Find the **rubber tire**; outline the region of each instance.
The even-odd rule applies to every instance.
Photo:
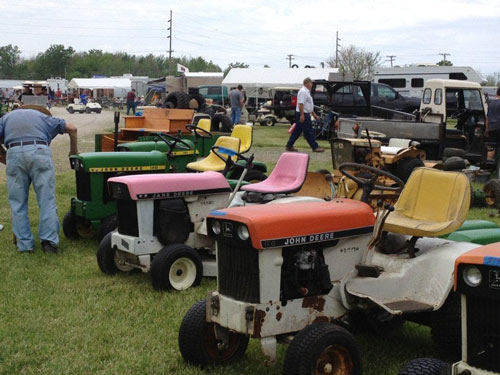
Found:
[[[448,158],[443,162],[443,170],[448,171],[455,171],[462,170],[466,168],[466,161],[462,158],[457,156],[453,156]]]
[[[111,233],[108,233],[101,241],[99,245],[98,250],[96,255],[99,268],[104,273],[109,275],[113,275],[120,272],[115,263],[114,258],[115,250],[111,246]]]
[[[90,114],[92,112],[91,108],[86,108],[85,111],[85,113]]]
[[[233,332],[229,332],[230,338],[238,339],[236,351],[228,358],[223,359],[219,358],[213,358],[207,351],[207,346],[203,344],[207,343],[207,329],[212,328],[212,324],[206,323],[206,301],[202,300],[197,302],[188,310],[181,323],[178,339],[179,349],[183,358],[187,363],[203,367],[211,365],[226,365],[239,360],[243,357],[248,346],[249,337],[245,335]]]
[[[199,94],[193,94],[189,95],[190,97],[190,103],[193,99],[194,100],[197,102],[197,108],[193,108],[191,109],[196,109],[197,112],[204,112],[206,108],[206,103],[205,99],[202,94],[197,93]]]
[[[245,176],[244,181],[249,182],[259,182],[263,181],[267,179],[267,175],[264,173],[260,171],[255,169],[250,169],[252,170],[248,170]]]
[[[118,222],[116,214],[107,217],[101,220],[101,224],[100,225],[98,235],[98,240],[101,241],[107,234],[112,232],[117,228],[118,224]]]
[[[402,367],[398,373],[398,375],[451,375],[451,366],[448,364],[440,360],[432,358],[419,358],[411,361],[406,364]]]
[[[74,112],[74,111],[73,107],[70,107],[66,110],[71,114],[75,113]]]
[[[217,113],[212,117],[211,126],[211,131],[218,131],[230,133],[232,129],[232,126],[230,118],[226,115]]]
[[[199,285],[203,275],[203,267],[200,255],[197,251],[186,245],[182,244],[173,244],[163,248],[154,257],[151,266],[151,279],[153,288],[158,291],[175,289],[171,284],[169,278],[169,272],[172,265],[178,258],[187,258],[193,261],[196,267],[196,277],[192,284],[185,289]]]
[[[286,351],[283,369],[283,374],[290,375],[309,375],[315,372],[315,367],[318,357],[326,347],[333,345],[337,345],[341,346],[348,351],[351,357],[352,367],[349,375],[361,375],[361,360],[359,347],[351,334],[345,329],[337,325],[330,323],[314,323],[299,331],[296,335]]]
[[[170,102],[165,102],[164,104],[164,108],[170,109],[175,108],[175,107],[174,103]]]
[[[447,158],[451,157],[456,156],[463,158],[465,158],[465,150],[458,148],[445,148],[443,151],[443,158]]]
[[[432,339],[439,353],[444,357],[454,361],[461,359],[461,300],[460,295],[452,291],[441,308],[431,314],[431,319],[430,323]]]
[[[169,102],[173,103],[174,107],[172,108],[181,109],[189,109],[189,103],[190,99],[189,95],[181,91],[176,91],[178,92],[173,92],[168,95],[165,100],[165,103]]]
[[[102,110],[103,109],[97,109],[95,112],[98,114],[100,114]]]
[[[76,227],[76,218],[71,211],[70,211],[65,214],[65,215],[63,219],[63,232],[66,238],[75,240],[79,238],[79,236]]]
[[[276,122],[276,119],[274,118],[268,118],[270,119],[265,119],[262,121],[260,123],[261,126],[275,126]]]
[[[406,183],[414,169],[421,167],[425,166],[424,165],[423,161],[417,158],[403,158],[397,163],[395,175],[401,179],[402,181]]]
[[[500,209],[500,179],[491,179],[484,185],[483,190],[486,194],[489,189],[494,196],[494,200],[493,204],[488,204],[488,203],[485,198],[485,204],[489,207]]]

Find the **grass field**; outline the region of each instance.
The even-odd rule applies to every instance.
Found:
[[[277,364],[264,366],[259,342],[252,340],[243,361],[229,367],[202,370],[185,365],[178,351],[177,334],[182,317],[194,302],[201,299],[216,286],[215,279],[205,279],[200,287],[181,292],[160,293],[152,290],[148,274],[133,274],[110,277],[102,274],[98,268],[95,255],[98,244],[95,240],[68,241],[61,233],[61,253],[57,255],[46,255],[37,247],[34,254],[18,254],[13,247],[6,185],[0,185],[0,223],[6,225],[0,236],[0,374],[108,375],[143,374],[280,374],[285,347],[280,347]],[[356,336],[362,348],[364,375],[395,374],[402,363],[415,357],[435,355],[428,328],[408,323],[401,328],[383,337],[368,333]],[[273,128],[256,127],[254,149],[258,160],[264,160],[271,168],[275,163],[275,156],[282,152],[288,135],[284,124]],[[57,193],[60,219],[69,208],[70,200],[75,194],[73,171],[65,170],[57,175]],[[320,155],[312,155],[310,169],[331,168],[330,152]],[[32,228],[35,233],[38,223],[36,201],[32,193],[30,200]],[[488,218],[488,209],[472,209],[470,218]],[[296,145],[305,152],[309,149],[302,138]],[[328,147],[327,142],[321,142],[323,147]]]

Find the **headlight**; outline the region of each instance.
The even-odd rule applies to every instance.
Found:
[[[244,225],[240,225],[237,230],[238,236],[241,240],[247,240],[249,237],[249,233],[248,228]]]
[[[211,228],[213,232],[215,235],[219,235],[221,232],[221,226],[220,222],[216,220],[217,221],[213,221],[212,224]]]
[[[480,285],[482,281],[482,276],[481,272],[477,267],[473,266],[467,266],[463,272],[463,277],[466,284],[472,287],[476,287]]]

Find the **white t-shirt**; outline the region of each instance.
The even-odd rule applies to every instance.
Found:
[[[298,92],[297,97],[297,101],[296,112],[300,112],[299,108],[299,104],[303,104],[303,107],[304,113],[310,113],[314,111],[314,107],[313,100],[307,87],[303,86]]]

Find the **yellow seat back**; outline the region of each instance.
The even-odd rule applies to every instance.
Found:
[[[465,220],[470,206],[471,193],[469,180],[463,173],[449,172],[428,168],[418,168],[412,173],[395,206],[394,212],[390,214],[383,229],[387,231],[416,236],[438,236],[449,233],[459,228]]]
[[[208,132],[210,132],[211,126],[211,120],[206,118],[203,118],[198,121],[197,126],[198,127]]]
[[[239,138],[241,143],[240,144],[240,153],[244,153],[250,150],[253,140],[253,127],[248,125],[234,125],[231,135],[233,137]]]
[[[188,163],[186,167],[191,170],[200,171],[223,171],[226,165],[225,161],[229,155],[223,153],[223,150],[216,150],[219,155],[225,159],[224,161],[212,151],[210,151],[209,155],[205,158],[196,162]],[[220,136],[214,145],[223,148],[228,149],[234,152],[239,152],[240,146],[240,139],[235,137],[227,136]],[[230,157],[234,163],[237,161],[237,156],[235,155]]]

